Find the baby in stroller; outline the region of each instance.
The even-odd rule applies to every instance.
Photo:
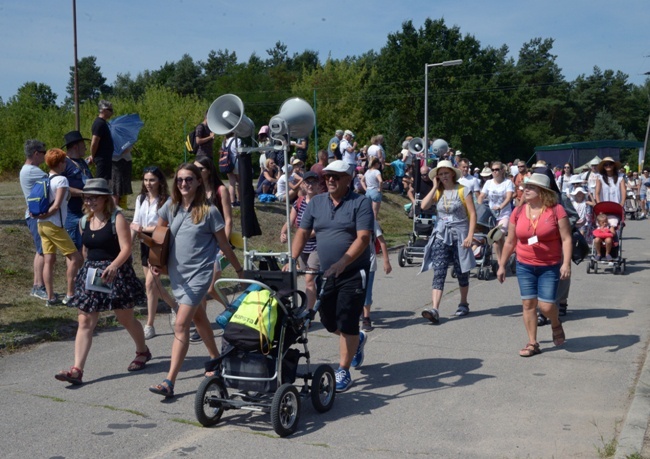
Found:
[[[601,213],[597,215],[596,220],[597,227],[594,229],[593,233],[594,261],[600,261],[602,257],[602,248],[605,247],[605,261],[613,261],[612,250],[618,246],[618,240],[615,225],[611,224],[606,214]]]

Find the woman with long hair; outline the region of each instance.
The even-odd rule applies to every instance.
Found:
[[[232,213],[230,195],[227,188],[221,179],[214,164],[209,158],[204,157],[195,159],[194,165],[200,169],[202,181],[205,185],[207,201],[216,207],[222,216],[225,224],[224,230],[229,241],[232,233],[233,225]],[[214,284],[221,276],[221,260],[223,257],[223,253],[220,249],[215,260],[213,276],[208,292],[209,296],[217,301],[221,301],[217,293],[214,288]],[[193,333],[190,339],[191,343],[200,341],[200,337],[197,333]]]
[[[460,170],[454,167],[450,161],[442,160],[429,174],[434,186],[422,201],[421,206],[424,211],[435,204],[437,211],[437,222],[425,250],[421,272],[433,269],[434,273],[432,285],[432,308],[422,310],[422,316],[435,324],[439,324],[439,309],[449,264],[453,263],[460,290],[460,301],[455,316],[466,316],[469,312],[469,305],[467,300],[469,288],[469,271],[477,265],[471,247],[476,219],[476,213],[470,189],[457,183],[462,174]]]
[[[366,192],[366,196],[370,198],[375,219],[377,219],[382,200],[382,185],[383,181],[380,169],[381,165],[380,161],[376,156],[372,156],[370,160],[369,167],[361,179],[361,183]]]
[[[558,286],[560,279],[569,279],[571,272],[572,237],[569,220],[563,206],[558,203],[557,193],[550,187],[551,180],[546,174],[534,173],[524,185],[524,203],[515,210],[510,218],[508,236],[499,260],[498,281],[504,283],[506,275],[506,265],[511,254],[515,251],[517,259],[516,269],[523,309],[523,318],[528,338],[527,345],[518,352],[521,357],[530,357],[541,353],[537,337],[538,320],[537,306],[543,315],[551,321],[553,342],[557,346],[563,345],[565,336],[556,305]]]
[[[172,345],[170,369],[162,383],[149,387],[150,391],[168,398],[174,396],[174,385],[189,347],[190,324],[193,320],[212,360],[219,355],[213,332],[205,310],[202,304],[213,278],[214,264],[217,254],[221,250],[232,265],[238,275],[242,276],[243,268],[231,248],[225,232],[225,225],[222,217],[217,208],[207,202],[206,189],[199,168],[191,163],[184,163],[176,170],[171,202],[167,202],[159,211],[158,225],[169,226],[170,236],[169,254],[167,266],[173,293],[179,305],[174,328],[174,340]],[[156,267],[152,267],[153,274],[158,275],[159,271]]]
[[[144,233],[150,236],[155,229],[158,219],[158,210],[170,199],[167,181],[162,171],[156,166],[149,166],[144,169],[143,181],[140,193],[136,199],[134,216],[131,226],[132,237]],[[149,255],[149,247],[141,242],[140,246],[141,260],[145,277],[145,285],[147,297],[147,307],[148,313],[147,322],[144,328],[145,339],[150,339],[156,336],[154,325],[159,299],[161,299],[170,306],[173,312],[177,307],[176,302],[162,285],[159,276],[154,276],[149,267],[148,259]]]
[[[573,166],[569,163],[565,163],[563,166],[562,172],[559,178],[556,179],[556,183],[561,193],[567,196],[570,196],[570,194],[573,190],[573,185],[570,179],[574,176]]]
[[[123,215],[116,209],[108,183],[104,178],[95,178],[87,181],[83,191],[84,201],[84,216],[80,222],[85,263],[79,271],[75,281],[75,295],[68,305],[78,308],[78,328],[75,341],[75,351],[74,364],[69,370],[64,370],[55,375],[55,379],[77,385],[81,384],[87,358],[92,344],[93,334],[101,311],[113,311],[120,324],[124,326],[136,345],[136,357],[128,367],[129,371],[142,370],[152,356],[146,344],[142,324],[135,318],[133,307],[145,301],[144,288],[134,272],[131,259],[132,241],[128,223]],[[100,291],[93,287],[97,285],[106,288]]]
[[[258,181],[257,192],[259,194],[275,194],[276,183],[277,183],[279,176],[279,169],[276,164],[274,158],[267,158],[265,164],[265,166],[260,177]]]
[[[492,179],[487,180],[481,191],[477,203],[482,204],[485,199],[488,199],[489,207],[495,215],[498,223],[504,234],[507,234],[509,218],[512,211],[512,200],[515,194],[515,190],[513,182],[505,177],[505,169],[503,164],[499,161],[494,161],[491,165]],[[501,238],[493,244],[495,255],[495,259],[498,260],[505,240]]]
[[[616,161],[610,157],[606,157],[598,164],[598,171],[600,175],[596,184],[595,197],[596,203],[608,201],[616,202],[623,206],[626,198],[626,190],[625,181],[619,172],[621,168],[621,163]]]

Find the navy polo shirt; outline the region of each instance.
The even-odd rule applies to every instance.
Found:
[[[339,261],[357,237],[357,231],[367,230],[372,233],[374,229],[374,217],[370,199],[350,191],[336,207],[327,192],[313,197],[308,204],[301,221],[300,228],[316,231],[317,249],[321,268],[324,272],[333,264]],[[368,269],[370,264],[370,249],[369,245],[359,257],[346,267],[345,272],[362,269]]]

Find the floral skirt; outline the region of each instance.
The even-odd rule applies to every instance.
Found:
[[[69,306],[75,307],[86,313],[99,312],[120,309],[131,309],[137,305],[146,303],[146,294],[143,284],[137,277],[132,264],[132,260],[130,259],[119,268],[110,293],[99,292],[92,290],[86,290],[85,285],[88,268],[104,269],[110,265],[111,260],[93,261],[87,260],[79,271],[75,280],[75,295]]]

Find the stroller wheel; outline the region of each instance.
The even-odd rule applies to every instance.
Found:
[[[204,379],[198,389],[195,398],[195,414],[198,421],[205,427],[216,425],[222,416],[224,409],[221,402],[215,399],[227,399],[228,395],[227,390],[222,379],[217,376],[212,376]]]
[[[452,278],[457,278],[457,275],[455,269],[452,268],[451,275]]]
[[[332,407],[334,403],[336,391],[336,384],[334,370],[328,365],[321,365],[315,370],[311,384],[310,392],[312,404],[316,411],[323,413],[329,411]]]
[[[398,263],[400,267],[405,267],[407,262],[406,257],[406,248],[404,247],[403,246],[400,250],[398,258]]]
[[[479,280],[483,280],[484,276],[483,275],[483,270],[481,269],[479,269],[477,273],[477,279]]]
[[[586,270],[587,274],[591,274],[591,272],[593,268],[593,263],[591,260],[587,265],[587,266]]]
[[[300,415],[300,397],[296,388],[291,383],[284,383],[275,393],[272,401],[271,414],[272,424],[275,432],[281,437],[285,437],[292,434],[296,431]]]

